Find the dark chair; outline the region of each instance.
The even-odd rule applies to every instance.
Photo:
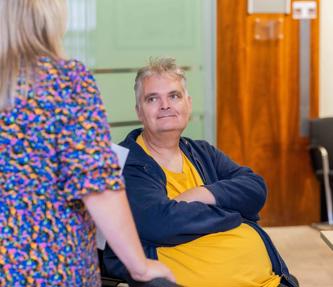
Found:
[[[101,275],[102,287],[111,287],[109,286],[115,287],[119,285],[121,283],[126,283],[126,282],[118,278],[114,278],[109,276],[107,276],[105,267],[103,261],[103,250],[97,248],[98,256],[100,271]]]
[[[319,180],[321,187],[321,216],[322,221],[328,221],[329,226],[333,226],[332,190],[333,188],[333,116],[328,118],[321,118],[315,119],[310,121],[310,145],[309,150],[313,168],[318,180]]]
[[[106,269],[103,262],[103,250],[97,249],[101,275],[102,285],[102,287],[115,287],[119,285],[121,283],[126,283],[131,287],[180,287],[180,286],[167,280],[163,278],[157,278],[148,282],[138,282],[130,278],[129,278],[127,282],[121,279],[108,276]]]

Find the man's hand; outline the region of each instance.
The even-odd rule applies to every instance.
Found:
[[[191,202],[198,201],[207,204],[216,205],[216,201],[214,196],[213,195],[207,188],[203,187],[197,187],[187,190],[173,199],[180,203],[180,201]]]

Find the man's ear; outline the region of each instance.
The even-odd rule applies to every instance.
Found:
[[[137,118],[140,120],[138,121],[142,121],[141,118],[140,108],[138,104],[136,104],[135,107],[136,112],[137,116]]]
[[[192,112],[192,97],[188,95],[188,101],[190,112]]]

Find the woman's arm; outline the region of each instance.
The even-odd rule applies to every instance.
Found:
[[[83,201],[91,215],[94,221],[105,237],[107,239],[108,243],[120,260],[124,263],[133,279],[140,281],[148,281],[154,278],[161,277],[165,277],[174,282],[175,280],[169,269],[157,261],[146,259],[141,245],[139,239],[128,203],[125,190],[122,190],[109,192],[95,193],[84,196]]]

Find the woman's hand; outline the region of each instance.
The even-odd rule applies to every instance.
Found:
[[[156,278],[165,278],[173,282],[175,282],[175,277],[167,267],[159,261],[155,260],[146,259],[146,272],[142,273],[143,274],[134,273],[130,273],[131,276],[134,280],[139,281],[145,281],[143,282],[149,281]]]

